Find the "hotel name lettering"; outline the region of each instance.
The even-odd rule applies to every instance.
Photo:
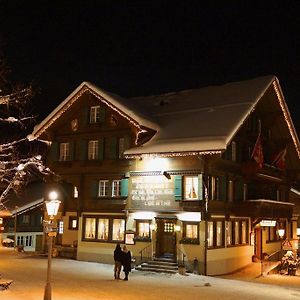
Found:
[[[133,202],[136,206],[172,206],[174,203],[174,184],[173,179],[169,180],[163,176],[143,176],[139,177],[132,177],[132,181],[131,198]]]

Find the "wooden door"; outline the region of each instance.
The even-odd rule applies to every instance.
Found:
[[[170,257],[174,257],[176,253],[176,237],[174,229],[175,221],[175,219],[157,219],[157,243],[156,247],[157,251],[156,256],[159,257],[165,256]]]
[[[255,228],[255,245],[254,249],[255,253],[254,254],[260,259],[261,259],[262,251],[262,232],[261,228]]]

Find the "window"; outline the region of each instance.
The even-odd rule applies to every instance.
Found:
[[[121,195],[121,180],[113,180],[112,183],[112,197],[117,197]]]
[[[208,224],[208,247],[220,247],[224,246],[224,221],[209,221]]]
[[[98,221],[98,239],[107,241],[108,240],[109,232],[109,219],[105,218],[106,219],[99,218]]]
[[[88,143],[88,160],[94,160],[98,159],[98,155],[99,151],[98,150],[99,145],[98,144],[98,140],[90,140]]]
[[[225,223],[227,224],[226,231],[227,245],[232,245],[232,223],[233,222],[229,221]]]
[[[90,111],[90,122],[91,124],[96,123],[98,123],[100,120],[100,106],[91,106]]]
[[[113,223],[112,240],[115,241],[122,241],[124,240],[125,226],[125,220],[121,219],[113,219]]]
[[[64,223],[61,219],[58,223],[58,232],[59,234],[63,234],[64,230]]]
[[[214,223],[210,221],[206,223],[208,223],[208,237],[207,239],[208,247],[213,247],[214,243],[214,225],[213,227]]]
[[[122,136],[122,138],[119,138],[118,143],[118,156],[119,158],[123,158],[124,157],[125,145],[125,140]]]
[[[232,161],[236,162],[237,160],[237,145],[235,141],[232,141],[231,146],[232,147],[231,150]]]
[[[74,198],[78,198],[79,193],[78,192],[78,188],[75,186],[74,185],[73,196]]]
[[[101,180],[99,181],[98,196],[101,197],[108,196],[108,185],[109,181],[107,180]]]
[[[185,176],[184,179],[184,198],[187,200],[198,200],[198,176]]]
[[[96,235],[96,218],[86,218],[85,221],[85,236],[84,234],[85,239],[95,239]]]
[[[247,244],[249,243],[248,228],[248,220],[234,220],[236,221],[228,222],[227,221],[228,225],[231,224],[230,226],[231,228],[231,234],[228,226],[228,233],[229,235],[230,233],[232,242],[230,244],[228,241],[228,235],[227,238],[227,245],[240,245]]]
[[[137,236],[143,238],[150,238],[150,220],[136,220],[136,226]]]
[[[26,224],[26,225],[30,224],[30,215],[23,215],[22,218],[22,224]]]
[[[180,242],[180,243],[187,244],[199,244],[199,223],[197,222],[183,222],[183,230],[182,239]]]
[[[69,228],[70,230],[74,230],[78,229],[78,220],[76,216],[70,216],[69,219]]]
[[[209,196],[208,194],[210,200],[219,200],[220,198],[220,185],[219,178],[215,176],[210,176],[208,177],[209,191]]]
[[[69,143],[60,143],[60,147],[59,158],[60,161],[68,161],[70,158],[70,147]]]
[[[83,219],[83,240],[89,241],[89,240],[105,242],[123,242],[125,235],[125,220],[122,218],[118,218],[111,216],[94,216],[96,217],[85,216]]]
[[[0,218],[0,225],[4,224],[3,223],[3,218]]]

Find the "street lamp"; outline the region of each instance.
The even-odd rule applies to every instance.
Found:
[[[282,262],[283,252],[282,241],[285,233],[285,229],[281,229],[283,228],[279,229],[278,230],[278,234],[280,238],[281,248],[281,260]]]
[[[56,215],[57,215],[60,203],[62,202],[57,199],[58,195],[55,191],[51,191],[48,196],[49,200],[45,201],[46,209],[47,209],[47,213],[50,219],[48,222],[48,224],[46,232],[48,236],[49,240],[48,241],[48,257],[47,274],[47,278],[45,287],[44,292],[44,300],[51,300],[51,266],[52,252],[53,236],[56,236],[56,232],[54,227],[53,226],[53,220]]]

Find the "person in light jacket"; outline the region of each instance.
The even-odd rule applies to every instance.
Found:
[[[122,260],[123,270],[125,274],[125,276],[124,280],[127,281],[128,281],[128,277],[129,273],[131,270],[131,253],[124,244],[122,252]]]
[[[122,264],[122,257],[123,253],[120,244],[118,243],[114,251],[114,260],[115,264],[114,269],[114,278],[116,279],[120,279],[120,275]]]

